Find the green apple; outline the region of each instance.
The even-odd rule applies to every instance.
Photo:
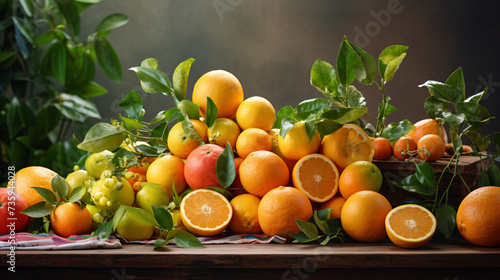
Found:
[[[161,185],[153,183],[147,182],[141,182],[142,188],[137,192],[136,197],[136,206],[152,213],[153,211],[151,205],[154,205],[159,207],[163,205],[168,205],[170,202],[170,197],[169,193],[167,189]]]

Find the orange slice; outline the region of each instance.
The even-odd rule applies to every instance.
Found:
[[[323,138],[321,145],[321,153],[333,161],[340,170],[342,170],[348,165],[356,161],[372,161],[374,153],[373,140],[369,138],[367,134],[359,127],[351,124],[345,124],[339,129]]]
[[[325,156],[320,154],[311,154],[303,157],[298,161],[293,170],[292,180],[295,187],[303,191],[312,202],[325,202],[334,196],[338,189],[339,183],[339,172],[335,164]]]
[[[227,198],[218,192],[207,189],[198,189],[185,196],[180,205],[181,217],[183,223],[190,232],[198,236],[214,236],[224,231],[230,222],[233,213],[232,208]]]
[[[428,210],[420,205],[410,204],[405,204],[397,207],[391,210],[386,217],[385,223],[388,236],[393,243],[404,248],[417,248],[423,246],[432,239],[437,225],[434,215]]]

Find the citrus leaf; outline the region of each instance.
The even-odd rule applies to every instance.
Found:
[[[305,127],[309,140],[310,142],[314,136],[316,132],[316,119],[311,119],[306,121],[305,122]]]
[[[315,99],[304,100],[298,104],[295,110],[297,117],[302,120],[306,120],[307,119],[311,116],[320,112],[325,109],[327,109],[330,107],[329,102],[328,100],[321,98],[317,98]]]
[[[482,98],[488,91],[488,88],[486,88],[481,92],[477,93],[471,96],[464,101],[467,103],[479,103],[479,102]]]
[[[295,113],[294,109],[290,106],[284,106],[286,107],[282,107],[278,112],[273,128],[280,128],[281,126],[282,120],[286,118],[292,118],[295,114]]]
[[[119,147],[125,138],[122,132],[122,129],[107,123],[98,123],[93,126],[90,129],[87,133],[83,142],[78,145],[78,148],[92,153],[97,153],[106,150],[112,151]]]
[[[444,235],[446,239],[450,239],[452,236],[456,223],[456,210],[452,207],[448,205],[443,205],[437,210],[436,215],[437,227],[440,232]]]
[[[186,95],[188,80],[190,70],[192,63],[196,60],[192,58],[189,58],[178,65],[174,71],[173,76],[173,87],[175,96],[178,101],[184,100]]]
[[[179,104],[178,106],[183,115],[187,115],[189,119],[196,119],[196,120],[200,119],[201,115],[200,114],[200,105],[188,100],[182,100]]]
[[[209,97],[207,95],[207,101],[206,118],[205,122],[209,128],[213,125],[217,117],[218,110],[216,105],[213,100]]]
[[[169,94],[167,95],[172,95],[172,91],[169,79],[164,73],[158,70],[148,67],[133,67],[128,70],[134,71],[140,80],[145,86],[142,86],[143,90],[149,93],[160,93],[158,92]]]
[[[182,121],[182,127],[186,137],[193,139],[195,141],[203,142],[203,140],[197,131],[194,127],[190,119],[188,118],[187,118]]]
[[[158,151],[154,148],[150,146],[146,145],[139,145],[135,147],[135,150],[140,153],[143,154],[148,157],[158,157],[159,155]]]
[[[34,218],[41,218],[46,216],[50,214],[54,208],[51,204],[48,204],[44,201],[37,203],[28,207],[22,211],[21,212],[21,213]]]
[[[142,113],[143,105],[141,97],[136,91],[132,90],[131,90],[127,96],[119,103],[119,106],[123,108],[127,113],[129,117],[129,118],[134,119],[140,122],[142,119]]]
[[[193,235],[187,236],[189,235],[180,235],[173,238],[173,242],[178,246],[182,248],[187,248],[194,249],[205,248],[205,246]]]
[[[313,239],[309,237],[303,232],[302,232],[298,234],[290,234],[295,240],[292,242],[297,243],[307,243],[312,242],[318,239],[319,238],[315,238]]]
[[[482,152],[487,150],[491,141],[488,136],[483,135],[480,133],[476,131],[468,131],[466,134],[472,141],[479,152]],[[455,146],[455,142],[453,147],[458,147],[460,146]],[[460,143],[461,145],[461,140]]]
[[[316,122],[316,129],[320,135],[322,137],[323,137],[330,134],[334,132],[338,129],[342,127],[343,125],[335,121],[326,119],[323,119]]]
[[[68,194],[68,184],[64,178],[59,175],[56,175],[52,178],[51,183],[52,189],[54,192],[54,193],[58,194],[60,200],[61,199],[65,199]]]
[[[163,208],[159,207],[155,205],[151,205],[154,214],[154,218],[161,228],[165,229],[169,231],[172,229],[173,225],[172,215],[166,210]]]
[[[56,205],[58,201],[58,200],[54,193],[48,189],[41,187],[32,187],[42,198],[44,201],[52,205]]]
[[[326,95],[329,96],[336,88],[335,84],[337,80],[337,74],[334,67],[329,63],[318,58],[314,63],[311,69],[310,78],[310,83],[315,87],[321,92]]]
[[[450,86],[455,90],[453,99],[455,103],[459,102],[463,102],[465,99],[465,83],[464,78],[463,71],[461,67],[460,67],[452,73],[448,78],[445,83],[446,84]]]
[[[314,239],[318,238],[318,228],[313,223],[297,219],[294,219],[301,231],[306,234],[309,238]]]
[[[183,115],[182,111],[178,108],[172,108],[166,111],[165,112],[165,116],[164,118],[167,123],[170,123],[182,117],[183,117]]]
[[[424,105],[424,107],[427,113],[430,118],[435,119],[442,116],[442,114],[446,111],[449,106],[449,103],[438,100],[435,96],[430,96],[425,100]]]
[[[486,124],[492,119],[494,118],[489,112],[487,108],[477,103],[472,103],[460,102],[456,104],[458,112],[464,114],[468,123],[472,125],[472,129],[476,130],[482,127]]]
[[[318,213],[317,214],[318,219],[325,221],[329,219],[330,219],[330,213],[332,209],[326,208],[328,209],[323,209],[318,211],[314,211]]]
[[[216,163],[216,172],[217,178],[220,184],[225,188],[229,187],[235,179],[236,175],[236,170],[232,148],[228,141],[226,145],[223,152],[219,156]]]
[[[328,225],[329,229],[329,230],[331,233],[335,233],[340,232],[338,231],[342,229],[341,221],[340,218],[336,218],[332,219],[329,219],[326,221]]]
[[[122,26],[128,23],[129,20],[127,15],[123,14],[116,13],[114,14],[109,15],[100,22],[96,28],[96,32],[104,32],[112,30]]]
[[[415,129],[415,127],[409,120],[405,119],[406,120],[403,120],[398,123],[391,123],[386,127],[382,130],[381,137],[383,137],[389,140],[394,144],[398,139]]]
[[[372,84],[377,74],[377,64],[372,56],[367,53],[362,49],[355,45],[349,42],[349,44],[355,53],[359,56],[362,63],[360,64],[355,64],[355,72],[356,78],[360,83],[368,85]]]
[[[150,133],[150,137],[154,137],[162,139],[165,143],[167,143],[169,130],[168,131],[168,126],[166,122],[164,122],[155,126],[151,132]]]
[[[415,174],[413,174],[403,179],[398,183],[396,182],[392,182],[393,184],[410,192],[412,192],[427,196],[430,196],[435,194],[437,190],[437,188],[428,187],[419,182],[419,181]]]
[[[352,122],[356,120],[360,117],[367,113],[368,109],[367,107],[362,107],[360,108],[335,108],[328,111],[322,114],[322,118],[323,118],[334,121],[341,124],[344,124]]]
[[[415,175],[418,181],[425,186],[432,188],[437,188],[436,175],[434,170],[428,163],[424,162],[416,164],[416,170]]]
[[[152,213],[140,208],[133,207],[124,205],[121,205],[125,210],[137,219],[143,223],[148,225],[155,226],[157,225],[154,215]]]
[[[342,44],[337,57],[337,70],[340,83],[345,86],[352,84],[352,83],[356,77],[355,68],[357,69],[356,64],[361,64],[361,58],[357,55],[349,44],[345,37]]]
[[[323,233],[327,235],[330,234],[329,228],[327,222],[326,224],[326,220],[323,220],[318,217],[318,211],[314,211],[313,217],[316,225]]]
[[[122,83],[122,72],[121,63],[119,58],[116,52],[112,46],[109,41],[104,38],[98,38],[95,42],[94,49],[95,47],[95,52],[99,64],[109,78],[118,83]]]
[[[112,231],[115,231],[118,225],[123,218],[126,213],[126,209],[122,206],[124,205],[120,205],[118,209],[115,212],[111,224],[112,222]]]
[[[424,84],[419,85],[419,87],[427,87],[431,95],[433,96],[440,101],[452,103],[454,102],[454,98],[455,90],[450,86],[441,82],[431,80],[427,80]]]
[[[384,81],[387,82],[391,80],[394,76],[395,72],[399,69],[400,65],[405,57],[407,52],[408,48],[407,46],[399,45],[393,45],[384,49],[379,56],[378,61],[378,66],[380,74]]]
[[[281,122],[280,135],[282,138],[285,138],[286,135],[290,130],[296,123],[296,122],[294,119],[290,118],[286,117],[288,118],[284,118]]]
[[[74,188],[71,193],[68,199],[69,202],[76,202],[80,200],[85,194],[86,192],[86,188],[83,186],[79,186],[75,188]]]
[[[161,238],[159,238],[155,240],[153,247],[154,250],[164,246],[170,243],[170,241],[168,240],[164,240]]]
[[[103,221],[105,222],[101,223],[95,233],[95,234],[101,241],[106,240],[108,240],[111,235],[114,231],[114,225],[113,221],[109,222],[107,221]]]
[[[463,113],[457,114],[456,114],[449,112],[443,112],[442,114],[442,118],[446,121],[445,122],[451,125],[459,125],[463,123],[465,119],[465,115]]]

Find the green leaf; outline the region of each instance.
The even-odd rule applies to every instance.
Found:
[[[75,87],[77,88],[76,92],[82,96],[87,98],[102,95],[108,91],[97,84],[98,83],[93,82],[95,77],[95,67],[94,62],[91,56],[85,52],[81,56],[81,68],[77,74],[69,79],[69,83],[72,85],[71,89],[75,92]]]
[[[356,77],[355,68],[358,69],[355,66],[356,63],[361,64],[361,58],[357,55],[344,37],[337,59],[337,66],[338,76],[340,81],[342,85],[346,86],[352,84],[352,83]]]
[[[330,213],[332,209],[321,209],[323,210],[314,211],[318,213],[317,214],[318,219],[325,221],[329,219],[330,219]]]
[[[349,43],[355,53],[360,57],[362,64],[355,70],[356,78],[360,83],[368,85],[372,84],[377,74],[377,64],[374,58],[363,50],[350,42]]]
[[[145,86],[142,87],[145,92],[152,93],[165,93],[172,96],[172,91],[169,79],[164,73],[158,70],[152,68],[146,67],[133,67],[128,69],[135,72],[140,80]]]
[[[320,237],[313,239],[309,238],[305,233],[302,232],[298,234],[290,234],[295,240],[294,239],[293,243],[309,243],[318,239]]]
[[[280,134],[281,137],[284,138],[285,138],[286,135],[290,130],[296,123],[296,122],[294,119],[290,118],[284,118],[281,123]]]
[[[78,148],[92,153],[97,153],[106,150],[112,151],[118,148],[121,144],[125,138],[122,129],[114,126],[110,124],[101,122],[94,125],[87,133],[83,142],[78,145]]]
[[[29,17],[31,17],[33,16],[35,11],[34,8],[33,4],[31,0],[21,0],[19,1],[23,9],[25,14]]]
[[[66,117],[72,120],[81,122],[85,121],[88,117],[97,118],[101,118],[101,117],[95,105],[92,101],[84,99],[76,95],[68,94],[63,93],[58,96],[59,103],[52,105],[56,108]]]
[[[178,65],[174,71],[173,76],[173,87],[175,96],[178,101],[184,100],[186,95],[188,80],[189,75],[191,66],[195,59],[191,58],[189,58]]]
[[[324,234],[330,234],[329,228],[327,222],[326,224],[326,219],[320,219],[318,215],[318,211],[314,211],[313,217],[316,225]]]
[[[154,137],[162,139],[165,143],[167,143],[168,135],[169,132],[167,123],[163,122],[155,126],[151,132],[150,133],[150,137]]]
[[[153,147],[146,145],[139,145],[135,147],[136,151],[143,154],[148,157],[158,157],[159,155],[158,151]]]
[[[79,186],[75,188],[74,188],[71,193],[68,199],[68,202],[76,202],[80,200],[85,194],[86,192],[86,188],[83,186]]]
[[[398,123],[390,123],[387,127],[382,130],[381,137],[383,137],[391,141],[393,144],[401,137],[408,134],[410,132],[415,129],[415,127],[409,120],[405,119],[406,120],[403,120]]]
[[[53,40],[54,40],[55,36],[53,32],[51,31],[47,31],[49,32],[46,32],[37,37],[34,43],[37,46],[41,46],[45,45],[49,43]]]
[[[395,72],[399,69],[400,65],[405,57],[407,52],[408,48],[407,46],[399,45],[393,45],[384,49],[379,56],[378,61],[378,66],[381,76],[385,82],[389,82],[394,76]]]
[[[467,103],[479,103],[479,102],[486,93],[487,93],[488,89],[486,88],[481,92],[477,93],[471,96],[464,101]]]
[[[51,190],[41,187],[30,187],[33,189],[41,196],[44,201],[52,205],[56,205],[58,201],[58,200],[55,194]]]
[[[64,43],[55,43],[50,50],[51,50],[50,54],[50,58],[52,75],[62,84],[64,84],[66,79],[67,56],[67,52],[66,47]]]
[[[94,46],[97,59],[101,67],[109,78],[118,83],[122,83],[122,72],[121,63],[119,58],[116,52],[108,40],[104,38],[98,38],[95,42],[95,46]]]
[[[50,214],[54,208],[51,204],[48,204],[44,201],[37,203],[28,207],[22,211],[21,212],[21,213],[33,218],[41,218],[46,216]]]
[[[235,179],[236,175],[236,170],[232,148],[228,141],[226,145],[223,152],[219,156],[216,163],[216,173],[218,181],[224,188],[228,187],[232,184]]]
[[[418,86],[421,87],[427,87],[431,95],[435,97],[437,99],[444,102],[454,103],[454,98],[455,92],[454,88],[449,85],[436,81],[429,80],[422,84]]]
[[[78,36],[79,35],[80,27],[80,17],[77,6],[76,5],[74,1],[75,0],[55,0],[59,9],[59,10],[65,19],[67,27],[68,27],[74,36]]]
[[[306,121],[305,122],[305,127],[309,140],[310,142],[314,136],[316,132],[316,119],[310,119]]]
[[[309,117],[318,113],[325,109],[329,109],[329,101],[325,99],[319,98],[315,98],[317,99],[313,99],[305,100],[303,101],[298,104],[295,110],[296,114],[299,119],[304,120],[308,119]]]
[[[113,221],[109,222],[107,221],[105,221],[101,223],[98,228],[95,232],[95,234],[101,241],[106,240],[108,240],[111,235],[114,231],[113,226],[114,228],[114,224]]]
[[[22,19],[16,16],[13,16],[12,19],[14,25],[29,43],[33,44],[34,40],[34,36],[35,36],[33,28],[30,26],[30,22],[27,20]]]
[[[427,196],[429,196],[434,195],[438,188],[434,188],[428,187],[419,182],[418,177],[414,174],[411,175],[405,178],[398,183],[396,182],[392,182],[393,184],[410,192],[412,192]]]
[[[119,116],[122,121],[123,124],[128,131],[131,131],[140,129],[145,127],[144,124],[143,124],[136,120],[127,118],[120,115],[121,116]]]
[[[291,118],[294,117],[295,113],[294,109],[290,106],[284,106],[286,107],[282,107],[278,112],[273,128],[281,128],[281,124],[283,119],[287,118]]]
[[[118,209],[115,212],[112,221],[112,230],[115,231],[120,222],[123,218],[127,211],[126,210],[123,206],[124,205],[120,205]]]
[[[186,235],[181,235],[173,238],[173,242],[178,246],[182,248],[189,248],[194,249],[205,248],[199,240],[193,235],[188,236]]]
[[[127,212],[143,223],[149,225],[156,226],[157,224],[154,216],[153,213],[152,213],[140,208],[130,207],[132,206],[121,205]]]
[[[463,102],[465,99],[465,84],[463,72],[461,67],[460,67],[452,73],[448,78],[445,83],[446,84],[450,86],[455,90],[453,99],[455,103],[459,102]]]
[[[87,99],[100,96],[105,94],[109,92],[105,89],[105,88],[98,84],[92,81],[88,81],[75,87],[68,89],[68,93],[72,94],[73,95],[78,95],[86,99]]]
[[[127,15],[123,14],[116,13],[114,14],[108,15],[107,17],[102,20],[96,28],[96,32],[104,32],[112,30],[122,26],[128,23],[129,20]]]
[[[302,232],[306,234],[309,238],[313,239],[318,238],[318,228],[313,223],[297,219],[295,219],[295,221]]]
[[[465,119],[465,115],[463,113],[457,114],[456,114],[449,112],[444,112],[442,113],[442,117],[445,121],[445,122],[450,124],[451,125],[459,125],[463,123]]]
[[[419,182],[425,186],[432,188],[437,188],[436,175],[434,170],[428,163],[424,162],[416,164],[416,169],[415,176]]]
[[[209,97],[207,95],[207,105],[205,122],[209,128],[213,125],[217,117],[218,110],[216,105],[213,100]],[[199,113],[199,109],[197,112]]]
[[[0,51],[0,63],[5,61],[12,57],[14,57],[16,53],[11,51],[5,51],[7,52],[2,51],[1,53]]]
[[[444,235],[446,239],[450,239],[452,236],[456,223],[456,212],[454,208],[448,205],[443,205],[438,209],[436,213],[436,217],[437,227],[440,232]]]
[[[426,110],[427,114],[430,118],[435,119],[442,116],[443,112],[445,112],[449,106],[449,103],[438,100],[435,96],[430,96],[425,100],[424,105],[424,109]]]
[[[449,129],[450,135],[450,137],[455,153],[461,152],[460,151],[463,145],[461,138],[461,136],[460,129],[458,125],[450,125]]]
[[[468,131],[466,134],[472,141],[473,142],[475,147],[477,148],[478,152],[482,152],[487,150],[491,141],[488,136],[483,135],[480,133],[476,131]],[[454,147],[456,147],[455,145],[454,143]]]
[[[186,137],[193,139],[195,141],[197,141],[202,142],[203,140],[197,131],[194,127],[190,119],[187,118],[182,121],[182,127]]]
[[[155,250],[166,245],[170,243],[170,241],[164,240],[161,238],[157,238],[159,239],[156,239],[154,243],[153,248]]]
[[[172,230],[173,224],[172,216],[168,211],[161,207],[159,207],[155,205],[151,205],[154,215],[155,220],[156,220],[160,227],[169,231]]]
[[[338,232],[342,227],[340,218],[335,218],[333,219],[329,219],[326,221],[329,227],[329,232],[334,233]]]
[[[129,92],[129,93],[118,105],[124,109],[127,113],[129,117],[129,118],[134,119],[140,122],[142,119],[142,113],[143,105],[141,97],[136,91],[133,90]]]
[[[362,94],[362,93],[357,90],[354,86],[351,85],[347,87],[347,89],[346,94],[345,94],[347,106],[349,108],[359,108],[366,107],[366,103],[365,98]]]
[[[119,159],[125,157],[130,160],[137,156],[137,154],[127,150],[123,148],[120,148],[115,152],[113,157],[111,161],[114,166],[119,166],[120,164],[120,163]]]
[[[458,112],[464,114],[468,123],[472,125],[472,129],[476,130],[482,127],[490,121],[494,117],[489,113],[488,109],[481,105],[476,103],[469,103],[461,102],[456,104]]]
[[[67,197],[68,193],[68,184],[64,178],[58,175],[56,175],[52,178],[51,183],[52,189],[54,192],[54,193],[58,194],[59,199],[63,199]]]
[[[172,108],[165,111],[165,116],[164,118],[167,123],[171,123],[171,122],[175,121],[180,118],[184,116],[183,115],[182,111],[178,108]],[[182,101],[181,102],[182,104]]]
[[[362,107],[360,108],[335,108],[328,111],[322,114],[322,118],[323,118],[334,121],[341,124],[344,124],[352,122],[356,120],[360,117],[364,115],[368,111],[367,107]]]
[[[18,124],[22,124],[20,113],[21,102],[19,100],[16,96],[14,96],[11,101],[10,106],[8,106],[6,120],[7,127],[8,133],[10,139],[14,139],[23,128],[23,126]]]
[[[199,120],[201,117],[199,108],[201,106],[189,100],[182,100],[179,104],[178,106],[183,115],[187,115],[189,119],[194,119]]]
[[[492,137],[494,145],[495,145],[496,153],[496,154],[500,155],[500,132],[494,132]]]
[[[318,58],[314,63],[311,69],[310,78],[310,83],[315,87],[321,92],[327,96],[335,90],[336,90],[335,83],[337,79],[337,74],[333,66],[329,63]]]
[[[341,124],[335,121],[326,119],[319,120],[321,121],[316,122],[316,129],[320,135],[322,137],[323,137],[332,133],[343,126],[343,124]]]

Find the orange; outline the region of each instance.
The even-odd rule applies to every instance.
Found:
[[[339,190],[342,196],[347,199],[352,195],[357,192],[364,190],[369,190],[378,192],[382,186],[383,180],[382,174],[379,168],[374,164],[370,162],[366,161],[357,161],[347,166],[341,174],[339,181]]]
[[[332,160],[340,170],[342,170],[355,161],[372,161],[374,152],[373,142],[361,128],[351,124],[346,124],[331,134],[325,136],[322,141],[321,146],[321,153],[323,154]]]
[[[207,131],[208,127],[205,123],[198,120],[191,120],[191,122],[201,138],[201,141],[193,139],[193,137],[189,137],[184,131],[182,126],[182,122],[179,122],[172,127],[168,134],[167,143],[169,151],[174,155],[183,159],[187,158],[190,153],[203,142],[207,142],[208,140]]]
[[[224,148],[226,147],[226,144],[228,141],[234,151],[237,139],[240,133],[240,128],[237,123],[230,119],[226,118],[219,118],[214,121],[213,125],[207,130],[209,143],[218,145]]]
[[[262,233],[259,222],[258,217],[258,210],[259,204],[261,200],[260,198],[251,194],[242,194],[233,198],[230,202],[233,210],[233,214],[229,227],[234,234],[255,234]]]
[[[209,187],[222,187],[218,180],[216,166],[218,158],[224,150],[222,147],[212,144],[206,144],[197,148],[190,154],[186,160],[184,168],[184,174],[188,185],[194,190]]]
[[[280,134],[278,139],[279,143],[279,148],[284,157],[292,161],[297,161],[306,155],[318,152],[321,143],[321,139],[319,134],[316,130],[314,135],[310,141],[306,129],[304,120],[295,124],[289,131],[283,139]]]
[[[274,108],[272,104],[266,99],[262,97],[257,96],[253,96],[243,101],[238,108],[236,116],[236,119],[240,127],[244,130],[250,128],[259,128],[265,131],[270,131],[272,128],[276,119],[276,113]]]
[[[430,134],[438,135],[439,136],[446,142],[447,142],[447,135],[445,130],[443,126],[440,126],[440,125],[437,120],[433,119],[423,119],[414,124],[414,125],[416,129],[407,134],[407,136],[411,137],[415,140],[416,144],[423,136]]]
[[[414,151],[417,149],[417,145],[415,141],[412,137],[408,136],[404,136],[399,139],[398,139],[394,145],[393,149],[393,153],[395,157],[399,160],[403,160],[410,157],[410,155],[406,154],[409,151]]]
[[[51,212],[50,216],[51,224],[52,228],[57,235],[64,237],[68,237],[72,235],[78,235],[85,234],[89,233],[92,225],[92,218],[87,208],[81,208],[79,203],[73,202],[75,203],[65,203],[60,205]]]
[[[226,229],[230,222],[233,212],[232,207],[226,197],[216,191],[208,189],[198,189],[187,194],[183,199],[180,206],[181,218],[184,225],[190,232],[198,236],[214,236],[221,233]]]
[[[313,215],[313,212],[311,203],[307,196],[301,191],[295,188],[281,186],[268,192],[262,199],[259,205],[258,212],[258,217],[260,225],[264,233],[269,236],[277,235],[285,238],[289,241],[293,239],[289,234],[299,234],[301,231],[295,221],[295,219],[306,221]]]
[[[386,217],[385,221],[386,231],[391,241],[398,246],[404,248],[417,248],[422,246],[429,242],[432,238],[436,229],[437,223],[433,214],[424,207],[414,204],[405,204],[397,207],[391,210]]]
[[[441,137],[433,134],[429,134],[424,136],[419,140],[417,144],[417,148],[419,151],[418,156],[423,160],[430,162],[435,161],[441,158],[444,154],[446,149],[445,144]]]
[[[272,142],[271,137],[268,133],[261,129],[257,128],[250,128],[243,131],[239,136],[236,142],[236,151],[240,157],[245,158],[252,152],[261,150],[270,151],[272,147]]]
[[[373,158],[377,160],[383,160],[387,159],[391,157],[393,153],[393,148],[392,143],[387,139],[382,137],[378,137],[373,140],[374,151],[374,155]]]
[[[488,247],[500,246],[500,187],[492,186],[488,186],[479,188],[473,191],[466,196],[459,206],[456,218],[457,227],[461,235],[469,242],[475,245],[482,246],[490,246]]]
[[[283,160],[280,157],[273,153],[268,151],[257,151],[252,153],[246,158],[244,159],[239,168],[239,174],[242,185],[246,191],[259,197],[263,197],[268,192],[272,189],[282,186],[288,185],[289,179],[289,171],[287,166]]]
[[[187,184],[184,175],[184,162],[178,157],[171,155],[166,155],[155,160],[149,167],[146,174],[147,182],[149,182],[161,185],[166,188],[171,196],[173,195],[172,186],[174,183],[176,190],[179,194],[185,190]]]
[[[47,189],[52,191],[51,183],[52,179],[57,173],[47,168],[39,166],[31,166],[22,169],[16,172],[15,177],[11,180],[14,180],[15,191],[19,194],[24,198],[26,202],[28,207],[44,200],[42,198],[32,187],[39,187]],[[11,185],[10,181],[8,185]]]
[[[238,79],[232,74],[223,70],[213,70],[200,77],[194,86],[192,98],[192,101],[200,106],[200,112],[204,118],[205,117],[207,105],[207,97],[210,97],[214,102],[218,109],[217,118],[225,117],[231,119],[235,118],[238,107],[243,102],[244,96],[242,87]]]
[[[146,224],[136,218],[127,211],[119,222],[116,228],[116,232],[121,236],[128,241],[135,241],[150,240],[154,232],[154,226]]]
[[[341,196],[334,196],[329,200],[325,202],[320,205],[319,210],[327,209],[332,209],[330,212],[330,219],[336,218],[340,218],[341,214],[341,210],[346,200]]]
[[[356,193],[349,197],[342,208],[341,215],[341,219],[342,227],[348,236],[357,241],[368,243],[381,241],[383,239],[387,236],[385,225],[385,218],[392,208],[389,202],[385,197],[378,193],[373,191],[365,190]]]
[[[271,152],[275,153],[276,154],[281,158],[282,158],[288,167],[290,175],[290,182],[292,179],[293,169],[298,160],[289,160],[284,156],[279,147],[279,135],[280,129],[274,128],[269,132],[270,137],[271,135],[272,145]]]
[[[294,186],[304,192],[311,201],[320,203],[328,200],[334,196],[338,189],[339,179],[339,171],[333,162],[326,157],[320,154],[311,154],[304,157],[298,161],[293,169],[293,173],[292,178]]]

